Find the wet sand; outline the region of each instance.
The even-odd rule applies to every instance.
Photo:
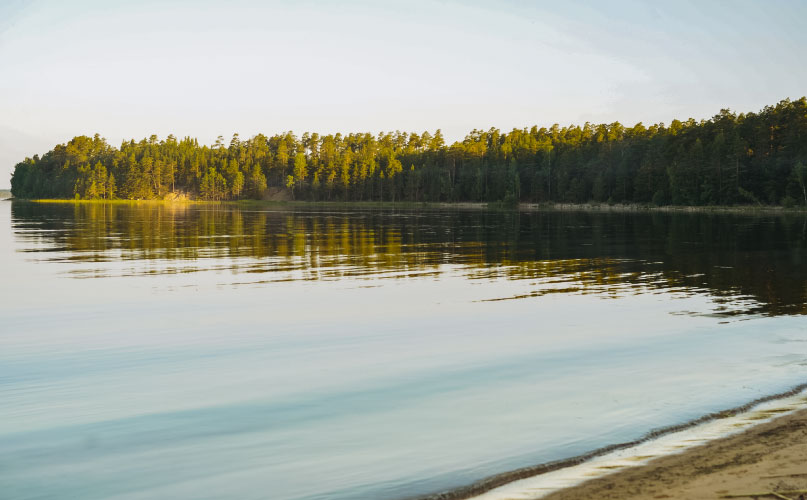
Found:
[[[562,490],[543,497],[548,500],[571,500],[594,499],[600,500],[679,499],[717,499],[725,496],[777,492],[783,497],[797,499],[803,489],[807,493],[807,410],[801,410],[751,428],[746,432],[715,440],[678,454],[661,457],[641,466],[633,467]]]

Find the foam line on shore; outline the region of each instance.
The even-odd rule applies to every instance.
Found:
[[[439,493],[419,497],[415,500],[534,500],[561,489],[566,488],[631,467],[643,465],[655,458],[684,451],[716,439],[739,433],[754,426],[803,409],[807,409],[807,384],[801,384],[788,391],[760,398],[738,407],[706,415],[685,423],[657,429],[634,441],[607,446],[576,457],[523,468],[493,476],[467,486]]]

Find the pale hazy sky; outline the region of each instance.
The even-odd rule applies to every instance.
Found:
[[[287,130],[333,132],[442,129],[448,140],[461,139],[469,130],[593,122],[652,123],[679,118],[708,118],[725,106],[738,111],[756,111],[765,105],[807,94],[807,2],[803,1],[507,1],[288,1],[280,2],[228,1],[0,0],[0,188],[7,187],[13,165],[27,156],[46,151],[76,135],[99,133],[117,147],[124,138],[140,139],[151,134],[198,137],[202,143],[212,143],[216,136],[271,134]]]

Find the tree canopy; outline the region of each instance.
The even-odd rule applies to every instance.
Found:
[[[12,193],[19,198],[152,199],[179,192],[205,200],[261,199],[269,188],[288,189],[297,200],[388,201],[437,201],[588,202],[651,203],[659,205],[807,204],[807,97],[793,101],[787,99],[756,113],[737,114],[724,109],[709,120],[674,120],[669,124],[624,126],[620,123],[521,128],[506,132],[495,129],[471,131],[463,140],[446,146],[441,131],[417,133],[395,132],[322,135],[305,132],[300,138],[289,132],[268,137],[260,134],[243,141],[236,133],[227,146],[221,136],[213,146],[200,146],[196,139],[152,136],[137,142],[129,140],[116,149],[99,136],[78,136],[39,157],[28,158],[16,165],[12,177]]]

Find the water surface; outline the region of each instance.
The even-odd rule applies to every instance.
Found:
[[[575,455],[611,443],[635,439],[650,430],[737,405],[804,382],[807,355],[807,217],[795,215],[748,216],[704,214],[467,211],[340,208],[247,208],[207,205],[31,203],[0,202],[0,314],[0,498],[145,499],[149,498],[396,499],[457,487],[498,472]]]

